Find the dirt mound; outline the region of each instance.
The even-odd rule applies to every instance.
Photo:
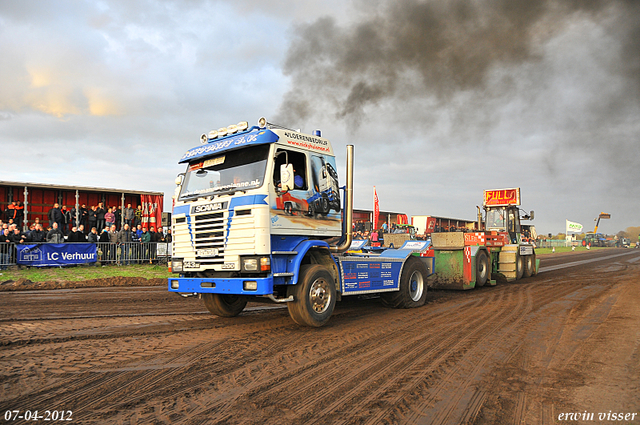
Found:
[[[163,278],[155,278],[149,279],[142,277],[113,277],[109,278],[104,278],[92,279],[81,281],[55,281],[33,282],[27,279],[9,280],[0,283],[0,292],[9,291],[33,290],[46,289],[67,289],[91,287],[116,287],[124,286],[128,287],[139,286],[163,286],[167,284],[167,280]]]

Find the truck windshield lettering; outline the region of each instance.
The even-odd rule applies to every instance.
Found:
[[[248,149],[243,149],[226,153],[221,159],[214,158],[201,162],[189,163],[180,196],[180,200],[196,197],[225,193],[237,190],[245,190],[259,187],[263,185],[269,149],[269,144]]]

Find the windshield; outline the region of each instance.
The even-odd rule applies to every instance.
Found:
[[[196,197],[225,193],[238,190],[245,190],[259,187],[263,184],[270,144],[228,152],[222,155],[197,162],[193,162],[189,164],[181,191],[180,200]]]
[[[506,229],[505,220],[505,213],[504,209],[492,209],[487,211],[486,220],[486,227],[489,229]]]

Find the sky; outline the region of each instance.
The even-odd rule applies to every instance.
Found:
[[[254,124],[262,115],[272,122],[309,133],[318,128],[332,142],[342,176],[347,143],[355,145],[355,208],[372,209],[374,185],[383,211],[474,219],[485,189],[521,187],[522,209],[535,211],[537,233],[564,233],[566,219],[583,224],[590,231],[599,212],[611,213],[611,219],[601,221],[599,231],[612,234],[640,223],[640,2],[629,0],[337,0],[99,1],[0,1],[0,180],[165,192],[165,210],[170,210],[175,178],[185,167],[176,163],[185,151],[199,144],[200,134],[244,120]]]

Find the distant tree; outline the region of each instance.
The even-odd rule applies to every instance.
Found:
[[[640,226],[638,227],[628,227],[625,232],[627,235],[626,237],[630,238],[632,241],[636,241],[638,240],[638,236],[640,233]]]

